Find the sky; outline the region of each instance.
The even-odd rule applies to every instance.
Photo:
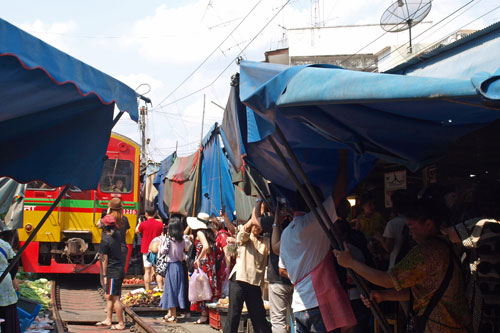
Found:
[[[94,0],[81,1],[53,0],[40,1],[30,0],[12,1],[0,0],[0,17],[80,60],[118,79],[152,100],[146,122],[146,137],[150,139],[146,151],[151,160],[158,162],[173,152],[178,144],[178,155],[185,156],[197,150],[202,130],[203,101],[205,96],[205,117],[203,136],[217,122],[222,123],[223,110],[218,106],[226,106],[231,75],[239,71],[235,59],[240,56],[245,60],[264,61],[264,52],[288,46],[286,29],[316,26],[328,26],[362,24],[378,24],[383,13],[394,1],[388,0],[177,0],[170,1]],[[460,29],[480,29],[500,20],[499,0],[433,0],[431,11],[425,20],[430,22],[414,28],[415,43],[433,43]],[[140,143],[139,126],[125,115],[113,130]],[[403,43],[407,41],[408,32],[383,36],[381,40],[393,45],[394,36]],[[354,40],[347,34],[331,43],[366,43]],[[380,27],[380,32],[374,31],[373,40],[384,33]],[[404,0],[409,2],[421,0]]]

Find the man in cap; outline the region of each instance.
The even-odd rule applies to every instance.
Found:
[[[147,255],[149,251],[149,247],[152,240],[156,237],[161,235],[163,230],[163,223],[159,221],[154,218],[155,214],[154,209],[148,208],[145,213],[147,220],[138,224],[136,228],[135,232],[142,235],[141,244],[141,252],[143,255],[144,275],[145,289],[150,290],[150,285],[154,272],[154,268],[152,263],[147,260]]]
[[[106,297],[106,319],[96,324],[98,326],[110,326],[114,330],[124,330],[125,326],[122,307],[119,301],[121,294],[121,287],[124,276],[124,265],[121,253],[121,244],[120,235],[116,227],[116,218],[109,214],[101,219],[103,232],[106,236],[101,239],[99,252],[103,258],[101,262],[104,281]],[[112,325],[112,318],[113,310],[115,311],[118,321],[118,325]]]

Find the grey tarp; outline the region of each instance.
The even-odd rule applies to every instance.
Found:
[[[0,179],[0,218],[7,228],[11,230],[18,229],[23,227],[23,220],[24,198],[26,186],[25,184],[20,184],[9,178],[4,177]]]

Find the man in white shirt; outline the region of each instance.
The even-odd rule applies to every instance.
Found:
[[[297,333],[306,332],[326,332],[332,330],[330,318],[318,300],[317,294],[318,286],[312,273],[323,265],[328,266],[327,271],[334,273],[333,262],[330,258],[331,243],[312,211],[306,214],[308,210],[302,197],[299,193],[296,198],[294,219],[284,231],[281,237],[279,265],[280,274],[288,277],[294,285],[294,289],[292,301],[292,307],[297,325],[296,329]],[[337,219],[335,207],[344,197],[347,181],[347,151],[339,151],[339,167],[333,192],[323,203],[325,210],[334,223]],[[345,291],[341,289],[337,296],[347,303],[346,317],[353,316]],[[329,290],[339,287],[340,284],[336,278],[335,281],[326,281],[322,288]],[[316,190],[319,196],[321,191]]]

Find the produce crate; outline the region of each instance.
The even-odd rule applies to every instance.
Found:
[[[207,307],[209,316],[209,323],[212,328],[219,330],[223,329],[227,318],[228,310],[227,308],[211,307]],[[238,328],[238,333],[244,333],[245,329],[244,328],[248,318],[248,313],[243,311],[240,318],[240,322]]]
[[[17,305],[17,309],[21,328],[21,332],[25,332],[31,325],[35,320],[38,314],[41,309],[41,305],[36,302],[31,300],[24,297],[19,297]]]

